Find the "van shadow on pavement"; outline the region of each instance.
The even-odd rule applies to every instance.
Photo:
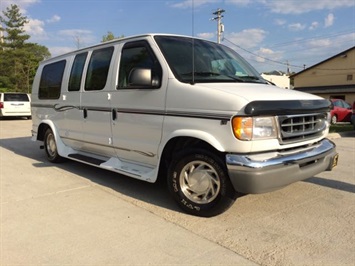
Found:
[[[182,212],[175,203],[167,189],[165,182],[159,181],[153,184],[116,173],[81,163],[69,160],[59,164],[54,164],[47,161],[45,151],[40,149],[40,143],[31,141],[31,137],[23,137],[17,138],[0,139],[0,146],[17,154],[31,159],[37,161],[33,163],[33,167],[40,167],[44,168],[49,167],[57,167],[70,173],[72,173],[99,185],[109,188],[117,192],[132,198],[148,203],[177,212]],[[303,182],[311,183],[322,186],[340,190],[347,192],[355,193],[355,185],[344,182],[318,177],[315,176],[305,180]],[[238,198],[244,196],[238,193]]]
[[[354,193],[355,193],[355,185],[348,183],[336,180],[328,179],[317,177],[313,177],[302,181],[305,182],[310,183],[318,185],[325,187],[331,188],[347,192]]]
[[[168,191],[165,182],[150,183],[132,178],[92,166],[69,160],[65,160],[63,163],[55,164],[48,162],[46,158],[45,151],[40,149],[40,143],[32,142],[30,137],[23,137],[19,138],[0,139],[0,146],[17,154],[17,155],[26,157],[35,161],[33,164],[34,167],[39,167],[43,168],[50,167],[56,167],[65,171],[72,173],[97,184],[111,189],[129,197],[167,209],[178,212],[182,212],[175,203]]]

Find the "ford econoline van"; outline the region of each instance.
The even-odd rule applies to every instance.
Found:
[[[65,158],[81,162],[149,182],[165,179],[172,196],[183,210],[191,214],[201,216],[213,216],[225,211],[233,202],[237,191],[243,193],[263,193],[284,187],[294,182],[311,177],[323,171],[330,170],[337,164],[337,155],[335,146],[327,137],[330,121],[329,111],[330,102],[314,95],[279,88],[268,83],[235,51],[223,45],[202,39],[164,34],[148,34],[115,40],[52,58],[40,64],[33,84],[32,95],[32,140],[44,142],[43,146],[49,162],[58,162]]]

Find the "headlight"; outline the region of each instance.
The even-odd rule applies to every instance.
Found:
[[[275,119],[274,117],[234,117],[232,120],[233,134],[234,132],[235,137],[241,140],[254,140],[271,139],[277,137],[277,133]]]

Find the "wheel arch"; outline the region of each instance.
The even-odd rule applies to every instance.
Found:
[[[58,154],[63,157],[67,157],[69,155],[67,154],[73,153],[73,150],[69,147],[68,147],[63,143],[61,138],[59,135],[57,128],[53,122],[54,121],[48,120],[42,120],[38,127],[37,136],[37,140],[40,141],[44,141],[46,131],[49,129],[51,129],[54,135],[58,150]]]
[[[38,127],[37,136],[37,140],[42,141],[44,141],[44,137],[46,132],[48,128],[50,128],[55,136],[56,140],[58,139],[58,135],[55,124],[50,120],[42,120]]]
[[[184,134],[180,134],[176,133],[166,142],[160,154],[161,154],[159,169],[158,179],[165,178],[170,163],[174,157],[174,154],[181,152],[187,148],[194,148],[203,149],[218,155],[223,162],[224,160],[224,153],[225,151],[220,143],[211,135],[207,133],[203,132],[203,134],[188,134],[184,130]]]

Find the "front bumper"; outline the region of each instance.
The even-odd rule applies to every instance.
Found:
[[[265,153],[261,154],[248,155],[230,154],[226,154],[226,162],[230,178],[235,190],[244,193],[263,193],[275,190],[286,186],[297,181],[306,179],[326,170],[330,170],[336,165],[338,156],[334,143],[327,139],[323,140],[311,146],[290,151]]]
[[[351,123],[354,127],[355,130],[355,113],[353,113],[351,117]]]

